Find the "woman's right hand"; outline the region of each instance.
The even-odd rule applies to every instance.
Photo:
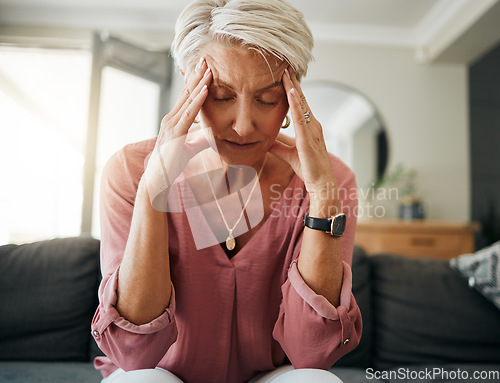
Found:
[[[155,147],[148,162],[144,176],[152,207],[159,211],[167,211],[167,200],[169,189],[175,180],[182,172],[191,158],[209,146],[211,129],[190,129],[208,94],[208,86],[212,79],[212,74],[205,61],[202,57],[194,70],[187,78],[186,85],[181,93],[175,106],[162,120]]]

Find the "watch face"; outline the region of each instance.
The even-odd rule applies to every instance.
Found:
[[[344,234],[346,225],[346,215],[344,214],[338,214],[337,216],[333,217],[332,224],[332,235],[337,236],[341,236]]]

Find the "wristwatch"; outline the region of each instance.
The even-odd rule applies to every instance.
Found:
[[[304,225],[312,229],[319,230],[326,232],[326,233],[336,237],[340,237],[344,234],[346,226],[346,216],[343,212],[335,215],[328,219],[310,217],[307,213],[304,217]]]

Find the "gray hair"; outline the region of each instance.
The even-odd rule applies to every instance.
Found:
[[[239,44],[255,50],[262,54],[269,54],[288,63],[296,72],[299,78],[306,74],[308,65],[312,58],[313,39],[312,34],[304,19],[303,14],[284,0],[195,0],[184,9],[177,20],[175,28],[175,36],[172,46],[172,54],[178,66],[183,70],[192,67],[206,45],[212,41],[233,44]]]

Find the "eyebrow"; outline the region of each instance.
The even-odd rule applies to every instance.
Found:
[[[273,88],[282,85],[282,82],[280,80],[269,85],[257,90],[255,93],[261,93],[265,91]],[[221,85],[232,90],[234,90],[232,86],[229,84],[219,79],[215,79],[214,81],[215,85],[219,86]]]

